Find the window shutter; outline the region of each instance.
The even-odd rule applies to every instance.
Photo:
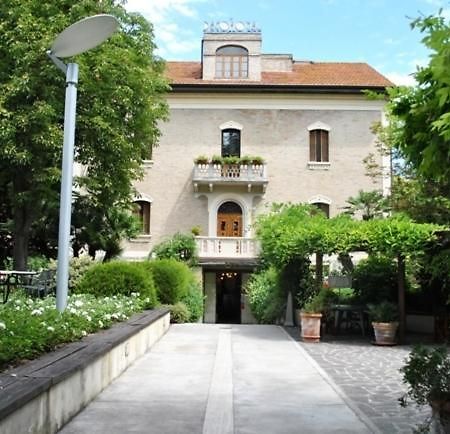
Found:
[[[321,161],[326,162],[330,161],[329,160],[329,135],[328,131],[322,130],[321,131],[321,139],[322,153],[322,157]]]
[[[316,143],[315,137],[316,139],[315,131],[313,130],[314,131],[310,131],[310,144],[309,148],[310,150],[309,161],[315,161],[316,155],[315,151],[316,145],[315,141]]]

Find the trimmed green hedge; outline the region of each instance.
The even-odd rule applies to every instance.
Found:
[[[187,265],[174,259],[159,259],[157,260],[147,261],[140,263],[141,269],[147,271],[148,275],[152,273],[156,288],[158,300],[163,304],[174,304],[180,301],[189,294],[189,287],[193,277],[192,272]]]
[[[156,287],[151,273],[149,273],[138,263],[119,261],[112,261],[95,265],[88,269],[79,282],[74,291],[80,293],[92,294],[98,296],[111,296],[120,294],[129,296],[133,293],[139,293],[141,298],[146,300],[146,308],[154,307],[158,302]]]

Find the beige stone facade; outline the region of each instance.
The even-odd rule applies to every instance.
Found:
[[[242,232],[238,238],[252,239],[255,216],[266,211],[272,202],[304,202],[328,205],[330,217],[340,213],[349,197],[357,194],[359,190],[387,190],[389,186],[388,164],[379,157],[379,164],[386,166],[386,175],[374,181],[367,176],[362,160],[375,150],[376,139],[371,129],[374,123],[382,121],[383,102],[366,98],[361,89],[382,90],[389,82],[373,70],[373,77],[368,75],[367,86],[347,84],[343,76],[341,85],[329,84],[330,78],[323,76],[324,84],[295,83],[295,78],[299,73],[290,55],[261,55],[261,34],[212,33],[205,35],[203,42],[203,63],[198,65],[201,75],[192,82],[193,72],[197,65],[192,63],[174,65],[176,72],[169,78],[173,78],[173,90],[168,96],[170,120],[160,125],[162,134],[159,146],[154,149],[152,164],[147,164],[144,179],[136,184],[136,189],[150,204],[150,233],[126,243],[124,256],[130,258],[147,256],[153,245],[177,232],[189,232],[195,226],[200,226],[203,244],[212,246],[201,260],[203,270],[205,294],[207,295],[205,321],[214,322],[221,320],[217,310],[221,308],[216,299],[221,274],[225,270],[239,272],[239,286],[247,279],[256,261],[257,254],[238,239],[222,240],[218,235],[218,209],[226,202],[236,203],[242,212]],[[265,160],[264,170],[253,179],[242,172],[233,179],[214,178],[196,179],[194,159],[202,154],[208,157],[221,154],[224,130],[240,131],[240,155],[260,156]],[[215,52],[224,44],[248,48],[248,77],[215,79]],[[328,138],[328,161],[310,161],[311,131],[315,130],[325,131]],[[245,298],[241,293],[239,322],[253,322]],[[314,72],[318,81],[323,69]],[[225,254],[227,242],[233,249]],[[215,170],[211,164],[203,170]],[[342,76],[342,67],[335,68]]]

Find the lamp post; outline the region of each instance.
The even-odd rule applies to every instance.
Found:
[[[118,21],[111,15],[101,14],[83,19],[71,25],[58,35],[47,54],[57,67],[65,73],[66,77],[63,154],[59,222],[58,247],[57,285],[56,296],[56,307],[61,312],[65,310],[67,303],[69,268],[69,256],[72,194],[74,150],[76,103],[78,76],[78,65],[74,63],[65,64],[60,58],[70,57],[84,52],[97,46],[106,40],[118,27]]]

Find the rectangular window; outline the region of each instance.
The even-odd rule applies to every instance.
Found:
[[[241,142],[240,131],[236,129],[226,129],[222,131],[222,148],[221,153],[222,157],[231,156],[235,156],[240,157],[240,148]]]
[[[150,234],[150,219],[151,205],[149,202],[141,201],[134,202],[133,213],[139,220],[141,225],[141,234],[146,235]]]
[[[310,162],[329,162],[329,136],[328,131],[324,130],[311,130],[310,133]]]

